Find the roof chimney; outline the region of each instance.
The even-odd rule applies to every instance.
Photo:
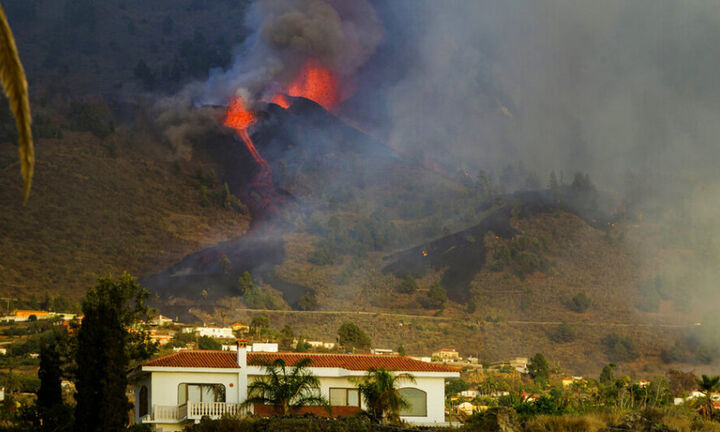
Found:
[[[237,339],[236,341],[237,351],[236,355],[237,363],[241,368],[246,368],[247,364],[247,345],[248,341],[245,339]]]

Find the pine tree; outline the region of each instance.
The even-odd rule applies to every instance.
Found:
[[[84,316],[78,335],[78,345],[76,355],[76,391],[75,430],[79,432],[99,431],[112,432],[125,430],[128,420],[127,412],[131,407],[126,395],[127,379],[126,375],[130,360],[148,358],[152,353],[155,346],[148,343],[147,334],[142,331],[129,332],[128,328],[139,319],[147,319],[148,311],[145,302],[150,293],[142,289],[130,275],[124,274],[117,282],[109,277],[99,279],[98,284],[89,290],[83,302],[82,309]]]
[[[67,409],[63,404],[61,383],[62,375],[62,362],[58,346],[58,338],[52,338],[51,340],[43,341],[40,351],[40,364],[38,374],[40,381],[40,387],[37,393],[37,400],[36,404],[41,422],[41,430],[46,431],[51,431],[62,430],[64,426],[68,425],[69,421]]]

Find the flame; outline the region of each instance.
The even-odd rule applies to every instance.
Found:
[[[422,254],[425,258],[426,256],[427,258],[428,254],[426,250],[422,250]]]
[[[338,89],[338,78],[337,74],[321,64],[318,60],[310,58],[306,61],[302,67],[300,73],[296,79],[292,82],[288,88],[287,94],[296,97],[303,97],[314,101],[330,111],[337,106],[340,101],[340,97]]]

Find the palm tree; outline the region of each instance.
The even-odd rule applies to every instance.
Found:
[[[257,403],[273,405],[281,416],[287,416],[298,411],[302,406],[319,405],[325,408],[329,414],[331,413],[328,401],[319,395],[320,384],[318,378],[309,371],[308,367],[313,361],[309,358],[304,358],[294,364],[294,366],[288,367],[283,359],[279,358],[270,363],[261,364],[265,369],[266,373],[263,377],[251,383],[248,387],[248,398],[242,405],[247,406]]]
[[[31,120],[27,82],[24,70],[20,61],[15,41],[4,11],[0,4],[0,82],[6,94],[18,128],[21,172],[24,182],[24,198],[27,202],[32,181],[34,165],[34,152],[31,128]]]
[[[398,374],[394,374],[382,368],[371,368],[365,377],[361,378],[358,382],[358,388],[367,406],[365,412],[373,422],[379,423],[384,421],[391,422],[395,422],[399,421],[400,413],[401,409],[409,406],[408,402],[400,395],[397,385],[400,381],[405,380],[415,384],[415,379],[413,375],[406,373]]]
[[[705,417],[710,417],[712,413],[713,409],[713,402],[711,398],[711,393],[716,390],[720,389],[720,376],[711,377],[703,374],[701,379],[697,379],[696,382],[699,390],[705,394],[705,399],[703,409]]]

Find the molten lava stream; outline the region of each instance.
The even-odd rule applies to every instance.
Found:
[[[259,171],[253,179],[250,185],[250,189],[255,191],[259,197],[257,201],[260,209],[273,212],[275,208],[273,201],[282,202],[282,198],[276,193],[272,179],[272,170],[269,164],[262,156],[257,149],[248,133],[248,127],[256,121],[255,115],[245,107],[244,102],[239,98],[231,99],[226,115],[225,125],[235,129],[253,158],[259,167]]]

